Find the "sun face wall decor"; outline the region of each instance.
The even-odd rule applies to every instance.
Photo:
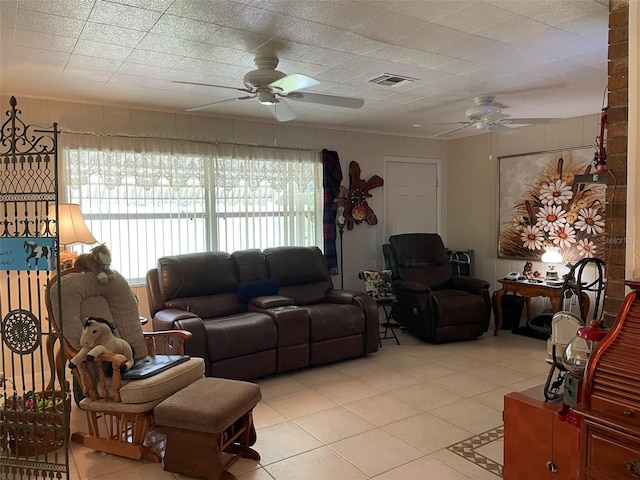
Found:
[[[333,207],[336,211],[339,207],[344,207],[344,212],[343,214],[347,228],[352,231],[354,224],[359,224],[365,221],[371,225],[376,225],[378,221],[377,217],[370,206],[368,204],[367,199],[371,197],[370,190],[382,186],[384,182],[380,176],[375,175],[365,182],[361,177],[361,170],[359,164],[352,160],[349,165],[349,172],[350,182],[348,190],[341,186],[339,197],[334,203]]]
[[[539,261],[547,248],[556,247],[565,262],[574,263],[583,258],[602,257],[605,247],[605,196],[606,186],[602,184],[574,183],[575,175],[590,173],[593,169],[593,147],[505,157],[499,158],[499,186],[500,190],[499,211],[500,222],[499,243],[499,257],[530,259]]]

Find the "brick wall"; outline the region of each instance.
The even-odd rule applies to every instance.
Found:
[[[628,62],[629,0],[609,0],[609,5],[608,96],[608,126],[606,138],[607,160],[607,168],[609,172],[607,183],[607,215],[605,228],[609,241],[603,258],[607,265],[607,283],[604,306],[604,320],[606,325],[612,325],[625,294],[624,282],[625,276],[625,258],[628,239],[626,235],[627,155],[628,91]]]

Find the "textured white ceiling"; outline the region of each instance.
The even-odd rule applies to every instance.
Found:
[[[456,126],[436,124],[463,121],[475,95],[494,94],[506,113],[514,117],[553,117],[568,118],[600,112],[607,82],[608,0],[370,0],[0,0],[0,86],[3,94],[37,97],[182,112],[187,108],[232,98],[242,93],[230,89],[176,84],[174,80],[242,87],[242,75],[255,68],[252,60],[256,54],[276,55],[280,60],[278,71],[305,74],[322,83],[304,91],[362,98],[366,102],[361,109],[339,108],[286,100],[297,116],[293,123],[337,127],[432,137]],[[270,111],[254,100],[221,103],[196,114],[273,120]],[[388,88],[368,82],[384,72],[415,78],[413,82]],[[446,139],[478,132],[472,128],[437,137]]]

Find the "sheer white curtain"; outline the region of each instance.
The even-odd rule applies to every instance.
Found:
[[[318,152],[237,145],[222,145],[166,139],[138,138],[81,134],[63,134],[61,138],[64,191],[68,202],[79,203],[88,226],[98,241],[107,243],[112,252],[113,266],[133,283],[142,282],[148,269],[154,266],[160,256],[210,250],[233,251],[248,248],[262,248],[281,245],[321,245],[321,166]]]

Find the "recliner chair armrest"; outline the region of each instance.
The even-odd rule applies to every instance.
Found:
[[[256,307],[259,309],[267,309],[285,306],[289,306],[294,305],[294,301],[291,298],[277,295],[272,295],[268,296],[263,296],[255,297],[249,301],[249,307]]]
[[[488,290],[490,286],[489,282],[481,279],[457,275],[453,275],[451,279],[451,284],[454,289],[466,291],[475,294],[479,295],[484,296]]]
[[[329,289],[324,300],[329,303],[340,304],[349,304],[354,305],[361,309],[364,315],[365,323],[365,353],[372,353],[378,351],[379,341],[379,329],[378,327],[379,321],[377,305],[374,299],[363,291],[340,289]]]
[[[153,330],[156,331],[163,331],[176,329],[175,322],[183,319],[192,318],[199,318],[196,314],[178,309],[171,308],[157,311],[152,320]]]

